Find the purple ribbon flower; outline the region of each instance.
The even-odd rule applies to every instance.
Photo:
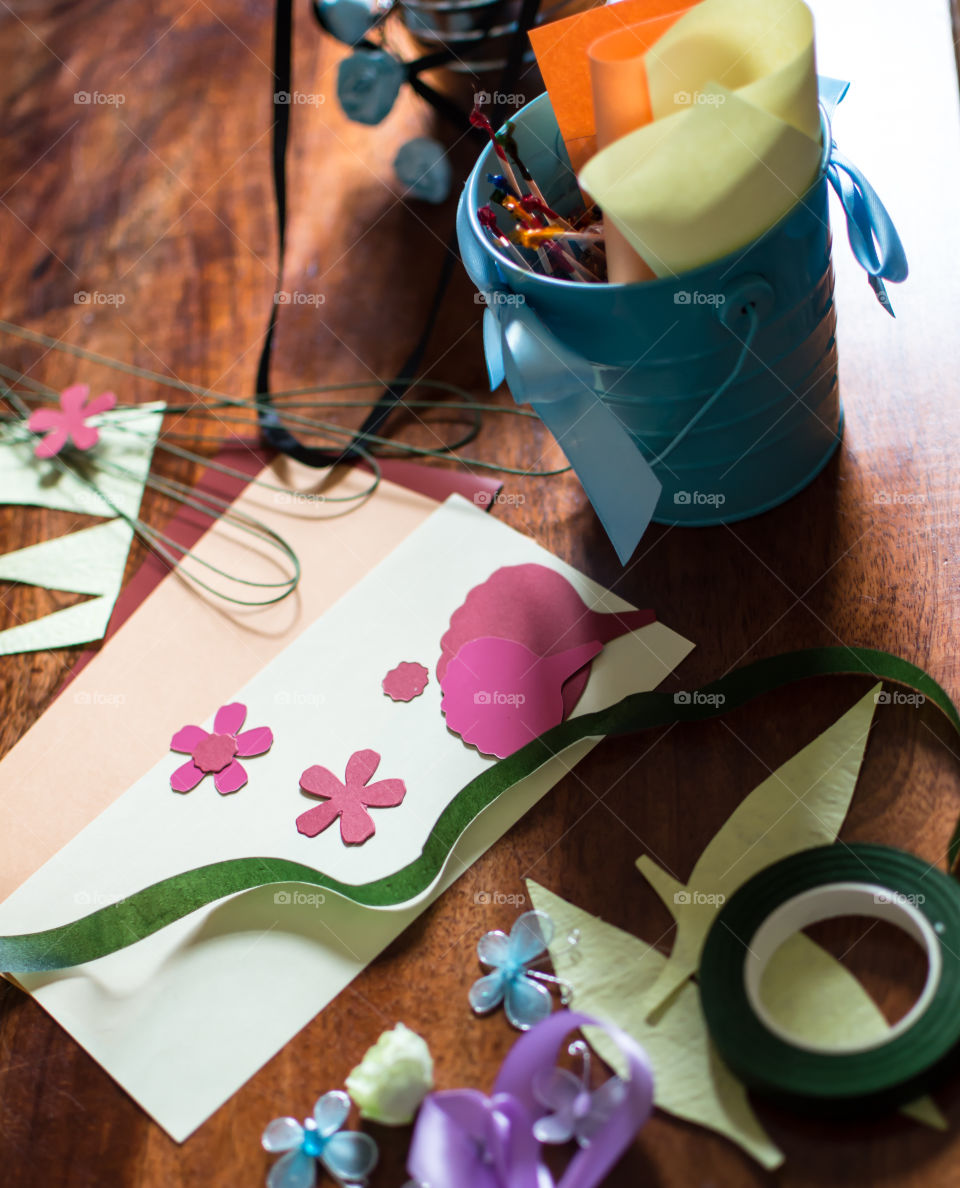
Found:
[[[412,1139],[407,1168],[415,1183],[433,1188],[575,1188],[594,1188],[602,1182],[651,1113],[653,1102],[653,1076],[644,1050],[620,1029],[580,1013],[560,1011],[522,1035],[505,1058],[490,1098],[475,1090],[446,1091],[428,1095],[421,1108]],[[581,1141],[558,1182],[543,1162],[535,1126],[544,1117],[543,1088],[552,1077],[560,1047],[570,1031],[585,1026],[600,1027],[614,1040],[627,1064],[628,1080],[614,1079],[586,1099],[565,1093],[553,1103],[565,1114],[564,1128]],[[575,1116],[585,1112],[593,1117],[587,1146],[578,1134]],[[560,1137],[556,1125],[546,1127],[554,1142]],[[589,1099],[599,1096],[603,1099],[592,1108]]]

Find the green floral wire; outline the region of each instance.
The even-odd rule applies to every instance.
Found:
[[[549,470],[531,471],[508,467],[498,463],[490,463],[476,459],[455,458],[471,469],[475,468],[499,472],[522,477],[550,477],[565,473],[569,470],[569,466]],[[349,441],[357,436],[357,431],[331,422],[322,422],[307,418],[290,416],[287,420],[301,427],[309,428],[333,438],[345,438]],[[431,449],[414,446],[408,443],[401,443],[398,447],[405,453],[434,458],[442,458],[448,455],[448,449]],[[374,434],[364,433],[363,442],[393,446],[398,444]],[[377,456],[366,451],[355,440],[351,447],[365,455],[368,461]],[[224,421],[242,422],[247,418],[223,416]],[[244,407],[251,407],[243,401],[229,401],[227,407],[237,403]],[[195,405],[184,411],[200,411]],[[432,403],[432,407],[449,407]],[[360,406],[365,407],[370,405],[360,402]],[[205,405],[204,409],[216,406]]]
[[[384,387],[384,383],[378,380],[351,382],[296,389],[274,394],[260,393],[251,398],[234,398],[102,355],[31,330],[0,320],[0,330],[18,337],[137,377],[155,382],[206,399],[205,408],[238,407],[255,411],[265,401],[324,392]],[[466,398],[455,407],[464,411],[488,411],[532,417],[537,414],[506,406],[480,405],[469,399],[469,393],[453,384],[425,379],[410,380],[402,377],[388,382],[418,384],[456,393]],[[568,472],[570,466],[542,471],[530,471],[471,458],[457,458],[466,466],[522,477],[551,477]],[[390,449],[421,457],[441,458],[450,456],[452,446],[435,449],[419,447],[369,434],[363,434],[363,440],[383,445]],[[349,439],[359,437],[359,431],[291,414],[287,419],[292,423]],[[192,406],[181,407],[182,412],[201,411]],[[436,407],[450,409],[448,404],[436,402]],[[398,402],[398,407],[412,407],[405,402]],[[336,407],[338,402],[330,402],[327,407]]]
[[[283,600],[297,587],[302,571],[299,557],[286,540],[278,533],[253,517],[231,511],[229,504],[212,495],[203,496],[210,502],[220,504],[225,511],[224,521],[268,543],[273,543],[292,564],[293,574],[283,582],[265,583],[238,577],[193,555],[176,541],[151,527],[139,517],[130,516],[90,479],[55,455],[51,460],[62,473],[68,473],[81,482],[129,526],[135,535],[172,566],[178,566],[181,575],[198,587],[219,598],[236,605],[252,607],[268,606]],[[186,557],[228,581],[255,588],[282,588],[282,592],[271,598],[253,600],[238,598],[217,589],[188,571],[181,562]],[[25,417],[30,410],[12,390],[5,388],[2,395]],[[195,497],[188,494],[180,498],[183,503],[210,517],[210,508],[203,506]],[[138,475],[112,464],[114,472],[138,480]],[[6,437],[15,441],[29,441],[30,434],[12,435],[8,432]],[[160,541],[174,546],[180,553],[179,558],[167,549]],[[182,484],[175,483],[187,493],[191,489]],[[99,458],[97,463],[103,467],[105,459]],[[174,483],[173,479],[161,481]]]
[[[398,400],[398,407],[474,413],[474,423],[461,439],[438,448],[418,447],[298,414],[292,409],[369,407],[369,401],[328,401],[299,399],[321,393],[383,388],[381,380],[343,382],[277,392],[270,398],[275,406],[279,402],[287,422],[313,431],[336,446],[339,437],[374,471],[370,486],[347,497],[293,492],[218,462],[209,457],[173,444],[170,437],[191,438],[195,435],[168,433],[154,440],[154,448],[277,493],[297,495],[317,503],[352,503],[371,497],[381,482],[381,469],[373,452],[364,446],[369,442],[393,451],[393,456],[413,455],[434,458],[454,457],[465,465],[525,477],[547,477],[567,472],[569,466],[546,471],[529,471],[454,455],[455,451],[475,438],[481,427],[481,415],[486,411],[536,419],[536,413],[521,409],[472,401],[465,390],[445,381],[401,378],[389,382],[428,387],[452,393],[459,399],[453,407],[446,401]],[[236,576],[194,555],[172,538],[122,510],[90,479],[55,455],[54,464],[63,472],[71,473],[118,515],[145,544],[200,588],[231,603],[244,606],[266,606],[282,600],[297,586],[302,571],[299,559],[285,538],[254,517],[234,511],[230,503],[206,492],[200,496],[180,481],[148,474],[145,485],[215,520],[214,507],[225,522],[277,548],[291,561],[295,574],[284,582],[258,582]],[[204,404],[162,404],[155,410],[164,415],[186,415],[231,409],[256,412],[262,405],[265,393],[249,399],[235,398],[153,372],[0,320],[0,330],[64,353],[203,398]],[[21,418],[15,426],[0,414],[0,425],[7,421],[6,441],[28,441],[32,435],[24,427],[30,411],[21,397],[57,400],[58,391],[0,363],[0,374],[31,393],[4,388],[4,394]],[[254,588],[282,588],[275,598],[254,601],[232,597],[187,571],[184,561],[188,559],[228,581]],[[97,462],[104,472],[139,481],[139,476],[102,456]],[[110,426],[148,441],[151,436],[123,423],[123,419],[111,418]],[[217,419],[247,423],[248,417],[226,414]],[[131,412],[143,406],[129,405],[120,407]]]
[[[207,456],[171,444],[166,440],[171,434],[166,434],[156,441],[155,448],[161,448],[173,455],[210,468],[228,476],[250,482],[272,492],[290,494],[289,488],[269,483],[258,478],[251,479],[244,472],[217,462]],[[331,503],[356,502],[367,498],[375,492],[382,479],[381,469],[374,456],[359,445],[355,447],[374,472],[371,484],[360,492],[342,496],[306,496],[316,502]],[[37,393],[56,399],[58,394],[55,390],[0,363],[0,374],[28,386]],[[111,427],[141,438],[146,442],[151,436],[125,424],[121,420],[111,419]],[[152,488],[156,486],[155,476],[150,475],[146,484]],[[165,415],[172,410],[164,403],[160,410]],[[136,410],[143,405],[121,406],[126,410]],[[188,412],[198,406],[184,406]],[[177,436],[191,438],[195,435],[182,434]],[[239,421],[244,418],[223,418]]]
[[[268,605],[285,597],[296,587],[301,572],[299,558],[283,537],[253,517],[233,511],[229,502],[207,493],[201,496],[208,506],[201,503],[188,486],[178,481],[149,474],[146,485],[214,519],[211,506],[219,509],[224,521],[267,543],[273,542],[293,563],[294,575],[282,582],[258,582],[236,576],[196,556],[192,556],[177,541],[149,525],[139,517],[133,518],[126,515],[93,483],[58,459],[58,465],[64,470],[68,469],[129,524],[137,536],[170,564],[179,565],[183,575],[208,592],[239,605],[255,606]],[[188,571],[183,559],[189,556],[191,564],[201,566],[228,581],[255,588],[281,588],[282,592],[276,599],[255,601],[238,599],[214,588]],[[374,472],[371,484],[360,493],[347,497],[316,496],[307,492],[307,498],[317,502],[340,502],[368,497],[374,493],[380,481],[380,468],[376,460],[360,448]],[[243,472],[219,464],[193,452],[170,446],[169,451],[194,462],[205,463],[222,472],[238,478],[248,478]],[[45,385],[0,364],[0,372],[41,394],[55,398],[57,393]],[[96,460],[101,471],[138,481],[138,475],[101,455]],[[26,441],[32,437],[22,418],[6,434],[7,440]],[[148,441],[150,437],[123,423],[123,419],[111,419],[111,426]],[[16,394],[8,390],[6,394],[23,418],[29,410]],[[289,494],[289,489],[253,479],[255,483],[276,493]],[[144,406],[126,406],[131,413]],[[180,556],[170,552],[164,545],[171,545]]]

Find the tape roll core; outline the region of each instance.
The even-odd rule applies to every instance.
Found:
[[[912,1027],[928,1008],[939,985],[943,967],[940,944],[933,926],[915,906],[892,889],[873,884],[837,882],[825,884],[788,899],[770,914],[750,940],[744,964],[744,980],[749,1001],[759,1020],[773,1033],[792,1045],[810,1052],[835,1053],[863,1052],[886,1044]],[[895,924],[921,946],[927,956],[927,975],[923,989],[914,1005],[886,1034],[872,1041],[844,1044],[819,1045],[794,1035],[772,1016],[762,998],[761,989],[763,976],[774,954],[789,937],[814,923],[845,916],[867,917]]]
[[[702,1009],[711,1038],[723,1060],[748,1088],[777,1098],[799,1110],[836,1116],[866,1114],[902,1105],[924,1094],[951,1064],[947,1059],[960,1044],[960,883],[911,854],[890,847],[857,843],[819,847],[793,855],[755,874],[724,904],[705,940],[698,975]],[[770,1015],[760,997],[762,972],[783,940],[814,921],[852,914],[870,916],[895,923],[917,941],[927,956],[927,978],[921,995],[910,1011],[875,1044],[846,1048],[819,1048],[789,1035]]]

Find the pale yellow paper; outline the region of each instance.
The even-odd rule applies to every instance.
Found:
[[[815,141],[820,137],[813,15],[803,0],[703,0],[662,36],[646,55],[646,73],[654,120],[695,105],[695,95],[711,82],[736,92],[740,98],[781,119]]]
[[[695,268],[744,247],[784,215],[813,182],[820,158],[817,88],[812,16],[801,0],[705,0],[682,17],[646,55],[645,62],[654,120],[603,149],[580,171],[579,179],[635,249],[661,278]]]
[[[788,855],[834,841],[848,811],[857,780],[874,711],[878,684],[830,727],[770,775],[743,800],[703,850],[685,887],[645,855],[636,864],[677,920],[677,931],[670,958],[642,1003],[648,1014],[659,1008],[698,967],[702,946],[720,906],[755,873]]]
[[[583,911],[534,882],[526,880],[532,907],[551,915],[557,933],[549,951],[556,973],[572,986],[574,1008],[622,1028],[646,1049],[654,1072],[654,1103],[668,1113],[712,1130],[732,1140],[768,1170],[780,1166],[784,1157],[756,1119],[743,1084],[728,1070],[709,1039],[696,984],[686,983],[663,1015],[653,1024],[645,1019],[641,999],[665,965],[665,957],[643,941]],[[854,1038],[871,1039],[889,1028],[884,1016],[856,978],[824,950],[799,933],[778,949],[766,972],[763,993],[777,1019],[793,1033],[826,1044]],[[601,1031],[586,1029],[587,1038],[601,1057],[623,1076],[627,1072],[615,1044]],[[945,1119],[929,1096],[903,1108],[903,1113],[939,1129],[947,1128]],[[580,933],[579,944],[571,947],[566,938],[576,928]]]

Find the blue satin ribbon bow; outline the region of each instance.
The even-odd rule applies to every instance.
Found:
[[[518,295],[490,289],[476,276],[472,277],[485,296],[484,343],[491,390],[498,388],[505,378],[517,403],[529,403],[556,439],[579,478],[623,565],[632,556],[656,509],[662,485],[621,420],[602,399],[597,367],[559,341]]]
[[[488,259],[464,251],[464,265],[486,302],[483,333],[491,391],[506,380],[517,403],[529,403],[560,445],[581,482],[623,565],[630,559],[655,512],[663,485],[624,424],[600,396],[616,368],[600,367],[562,344],[518,294],[510,293],[499,271]],[[904,281],[908,270],[902,245],[890,216],[861,172],[838,152],[831,139],[825,172],[843,204],[851,247],[885,310],[893,314],[883,281]],[[820,99],[828,120],[850,84],[822,76],[818,79]],[[743,351],[740,362],[721,387],[725,391],[743,362]]]
[[[900,283],[908,277],[908,265],[901,241],[889,214],[873,188],[858,168],[839,152],[831,139],[826,174],[844,209],[850,246],[857,261],[865,271],[878,300],[891,316],[895,316],[883,282]],[[829,119],[849,88],[849,82],[819,76],[820,100]]]

